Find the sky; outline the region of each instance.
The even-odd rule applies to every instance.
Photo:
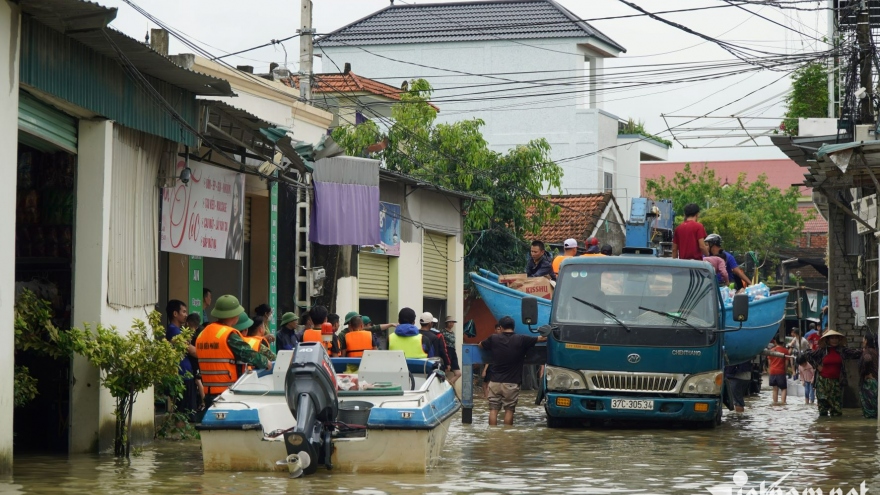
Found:
[[[766,138],[757,138],[758,147],[747,138],[714,139],[719,135],[743,135],[742,131],[732,130],[739,122],[729,119],[692,118],[710,114],[714,116],[743,116],[742,121],[754,134],[777,126],[785,110],[783,100],[785,91],[790,88],[790,76],[785,72],[763,70],[736,74],[714,80],[645,87],[606,94],[604,109],[622,118],[642,121],[649,132],[671,140],[667,127],[677,128],[676,136],[711,136],[700,139],[689,139],[674,143],[669,155],[671,161],[785,158]],[[635,4],[651,12],[707,7],[720,7],[688,12],[665,14],[661,16],[710,37],[776,53],[792,54],[825,50],[827,46],[819,40],[827,35],[827,11],[782,10],[767,6],[732,7],[720,0],[632,0]],[[246,3],[236,0],[133,0],[143,9],[216,55],[234,52],[294,35],[300,23],[300,2],[296,0],[256,0]],[[731,60],[733,56],[716,44],[644,16],[621,19],[596,20],[592,19],[638,13],[618,0],[556,0],[628,50],[617,59],[606,59],[606,70],[628,70],[637,65],[722,61]],[[330,32],[387,6],[389,0],[313,0],[313,26],[319,34]],[[143,40],[148,30],[157,27],[121,0],[97,0],[101,5],[119,8],[118,14],[111,26],[137,39]],[[285,64],[285,53],[279,44],[225,59],[233,65],[253,65],[257,72],[267,72],[270,61]],[[299,42],[296,38],[285,43],[288,68],[297,70]],[[170,53],[192,52],[172,37]],[[823,7],[824,1],[798,3],[801,8]],[[333,71],[316,60],[315,71]],[[412,0],[398,0],[398,4],[429,3]],[[710,146],[735,146],[744,141],[748,142],[736,147],[714,148]]]

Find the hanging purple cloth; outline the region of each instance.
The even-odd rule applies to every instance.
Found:
[[[309,241],[325,245],[372,245],[380,243],[379,214],[379,162],[375,160],[343,156],[317,160],[313,174],[314,196],[309,229]]]

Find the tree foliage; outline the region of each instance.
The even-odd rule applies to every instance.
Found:
[[[135,319],[130,330],[122,334],[114,327],[95,325],[94,334],[89,326],[85,326],[85,331],[72,330],[82,335],[82,339],[77,339],[75,351],[81,354],[100,370],[100,382],[115,399],[116,427],[115,431],[114,452],[117,457],[130,457],[130,432],[133,408],[138,395],[157,383],[181,380],[178,373],[179,362],[183,359],[192,331],[184,330],[170,341],[165,338],[165,330],[161,323],[161,315],[154,311],[149,314],[149,328],[143,320]]]
[[[742,173],[733,184],[722,185],[713,170],[705,167],[696,173],[689,164],[672,178],[648,179],[646,183],[646,193],[655,198],[672,200],[676,216],[676,223],[683,221],[683,209],[686,204],[695,203],[701,207],[700,221],[704,224],[708,233],[718,233],[722,237],[725,250],[738,253],[754,251],[763,257],[777,249],[792,246],[801,235],[805,218],[797,209],[799,193],[795,186],[783,191],[768,184],[766,175],[762,174],[753,182],[747,183]]]
[[[814,62],[797,69],[792,75],[792,91],[785,97],[786,111],[782,126],[785,133],[789,135],[797,136],[799,131],[798,124],[798,118],[813,118],[828,117],[828,77],[826,69],[822,63]]]
[[[137,318],[128,332],[120,333],[115,328],[96,325],[93,333],[87,324],[84,329],[60,330],[52,323],[51,305],[26,289],[17,299],[15,306],[15,350],[38,352],[54,358],[68,357],[77,352],[99,369],[101,383],[116,400],[115,408],[116,424],[114,451],[117,456],[129,457],[131,449],[129,435],[133,406],[138,395],[158,382],[178,393],[183,390],[183,382],[178,373],[179,362],[183,359],[191,333],[185,330],[171,341],[166,340],[160,314],[154,311],[149,316],[149,326]],[[17,366],[15,376],[15,406],[24,405],[37,394],[36,380],[28,374],[27,367]]]
[[[491,150],[481,132],[485,121],[473,119],[449,123],[436,123],[437,111],[429,102],[432,91],[430,84],[421,78],[410,82],[407,90],[402,93],[400,102],[391,107],[392,124],[384,130],[373,121],[338,127],[331,136],[348,154],[379,159],[390,170],[418,177],[437,185],[481,196],[486,199],[468,205],[465,227],[466,270],[480,267],[501,272],[522,270],[527,250],[524,235],[538,233],[541,225],[556,215],[558,208],[540,198],[546,190],[559,191],[562,169],[550,160],[550,146],[545,139],[536,139],[503,153]],[[380,150],[371,152],[366,149],[379,142],[387,144]]]

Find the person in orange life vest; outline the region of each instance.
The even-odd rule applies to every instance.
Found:
[[[558,275],[561,262],[568,258],[573,257],[577,255],[577,242],[574,238],[570,238],[565,240],[563,244],[564,252],[562,255],[557,256],[553,259],[552,266],[553,272]]]
[[[302,342],[323,342],[322,333],[322,325],[327,322],[328,312],[326,307],[322,306],[314,306],[309,312],[309,316],[312,323],[312,329],[306,329],[303,334],[302,338]],[[330,345],[326,350],[331,357],[340,355],[340,346],[338,337],[333,333]]]
[[[267,335],[265,329],[266,321],[260,316],[254,316],[250,326],[247,328],[244,340],[250,344],[252,348],[273,362],[277,357],[271,350],[269,341],[266,338]]]
[[[272,362],[251,348],[238,331],[232,326],[237,324],[240,316],[244,311],[235,296],[225,295],[217,299],[210,315],[218,320],[204,328],[196,341],[196,349],[199,360],[199,366],[206,393],[205,403],[208,408],[215,398],[239,378],[239,366],[235,363],[247,363],[259,369],[272,370]]]
[[[599,245],[599,240],[594,237],[589,237],[585,242],[586,252],[583,256],[602,256],[601,251]]]
[[[346,357],[362,357],[364,351],[375,349],[374,342],[374,338],[373,333],[364,329],[362,318],[359,316],[353,316],[348,323],[348,331],[340,341],[345,352]]]

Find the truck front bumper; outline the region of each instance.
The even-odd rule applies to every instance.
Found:
[[[708,421],[713,420],[721,407],[721,397],[700,398],[696,397],[645,398],[629,396],[597,396],[551,392],[546,392],[546,408],[549,415],[554,418],[624,420],[675,421]],[[635,400],[653,400],[653,409],[633,409],[611,408],[614,399]]]

